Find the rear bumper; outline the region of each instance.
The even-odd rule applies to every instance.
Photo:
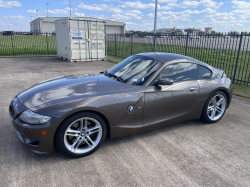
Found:
[[[13,99],[15,100],[11,103],[11,105],[14,109],[14,115],[10,115],[10,119],[14,127],[17,132],[17,135],[19,139],[25,146],[31,150],[36,153],[46,154],[47,153],[52,153],[54,150],[54,138],[57,128],[61,122],[62,121],[61,119],[53,118],[48,122],[40,125],[33,125],[27,124],[21,121],[18,117],[23,111],[27,109],[22,105],[21,105],[17,99]],[[42,135],[41,131],[46,131],[47,133],[46,135]]]
[[[230,106],[231,103],[232,97],[233,96],[233,86],[232,83],[230,83],[230,86],[228,90],[228,94],[229,94],[229,100],[228,100],[228,105],[227,108]],[[230,81],[231,82],[231,81]]]

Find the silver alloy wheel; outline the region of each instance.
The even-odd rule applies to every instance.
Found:
[[[98,121],[92,118],[88,117],[86,117],[78,119],[70,124],[66,130],[64,136],[64,143],[66,147],[70,152],[78,154],[86,153],[94,149],[99,143],[102,137],[102,127]]]
[[[207,112],[207,114],[210,120],[215,121],[216,121],[221,118],[225,111],[226,107],[226,100],[224,96],[220,94],[218,94],[214,96],[210,101],[208,105]]]

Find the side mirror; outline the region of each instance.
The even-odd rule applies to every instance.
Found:
[[[154,85],[158,86],[159,85],[171,85],[175,82],[173,80],[165,76],[161,77],[159,77],[161,78],[157,80]]]

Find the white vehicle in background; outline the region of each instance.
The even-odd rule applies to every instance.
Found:
[[[144,38],[148,38],[152,39],[152,36],[144,36]]]
[[[192,39],[200,39],[202,37],[195,35],[190,35],[189,38]]]
[[[160,36],[160,38],[171,38],[171,36],[167,35],[164,35]]]

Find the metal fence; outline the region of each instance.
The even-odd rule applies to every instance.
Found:
[[[244,35],[242,32],[240,35],[234,34],[236,35],[224,34],[215,35],[213,34],[208,34],[194,35],[190,34],[184,35],[155,35],[156,48],[156,52],[163,52],[180,54],[188,56],[197,59],[206,63],[216,68],[221,69],[226,73],[228,77],[232,79],[234,83],[249,85],[250,81],[250,35]],[[146,52],[150,52],[153,50],[153,46],[154,36],[134,37],[126,37],[125,35],[111,34],[107,36],[107,54],[116,57],[125,58],[131,55]]]
[[[214,35],[213,34],[193,35],[189,34],[185,35],[156,35],[156,52],[163,52],[180,54],[195,58],[211,65],[217,68],[224,70],[228,77],[232,79],[234,83],[249,85],[250,81],[250,35],[246,35],[242,33],[239,35],[225,34]],[[4,32],[0,34],[0,56],[4,56],[6,57],[11,56],[34,55],[56,55],[57,53],[55,33],[41,33],[35,34],[27,32]],[[106,35],[107,55],[123,58],[125,58],[131,55],[146,52],[151,52],[153,49],[154,36],[134,37],[126,37],[125,35],[111,34]]]
[[[28,32],[2,32],[4,33],[0,33],[0,56],[12,56],[33,55],[55,55],[57,54],[56,41],[55,33],[39,33],[35,34]]]

